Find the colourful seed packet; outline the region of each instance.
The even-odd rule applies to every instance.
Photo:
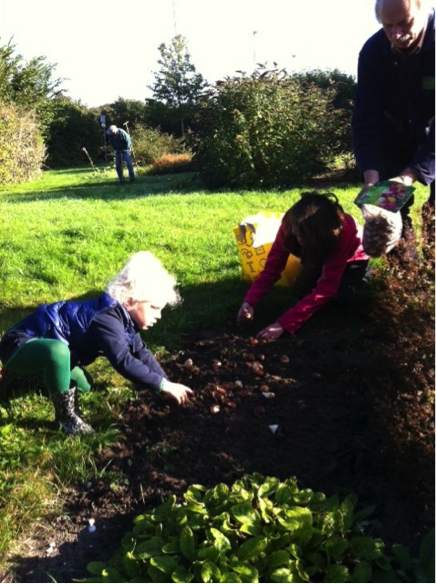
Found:
[[[412,186],[406,186],[401,183],[390,181],[382,181],[377,183],[364,193],[358,195],[354,202],[356,205],[360,206],[365,204],[377,206],[392,212],[396,212],[401,209],[412,195],[416,188]]]

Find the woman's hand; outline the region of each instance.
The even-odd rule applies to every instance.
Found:
[[[277,322],[275,322],[258,333],[257,338],[266,340],[273,341],[280,337],[284,333],[285,329]]]
[[[176,401],[180,405],[184,405],[188,401],[190,394],[193,394],[193,391],[186,386],[176,383],[171,382],[166,379],[164,385],[161,391],[162,394],[166,394]]]
[[[247,323],[248,321],[252,321],[254,317],[254,307],[248,303],[244,302],[241,307],[238,313],[237,318],[237,322],[242,324],[243,323]]]

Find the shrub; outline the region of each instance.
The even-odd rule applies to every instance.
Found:
[[[364,532],[365,519],[371,514],[372,507],[355,512],[356,499],[351,495],[340,501],[337,495],[327,499],[324,494],[298,488],[295,477],[283,481],[254,474],[237,481],[230,487],[222,483],[209,490],[199,485],[189,486],[181,505],[172,497],[149,513],[136,517],[133,530],[123,538],[121,547],[106,566],[100,562],[88,563],[88,571],[95,575],[84,582],[331,582],[410,582],[406,575],[413,568],[407,549],[395,544],[389,555],[382,540],[367,536]],[[422,566],[432,567],[431,541],[424,549]]]
[[[45,150],[35,113],[20,107],[12,103],[7,103],[0,102],[0,184],[18,183],[28,181],[40,175],[42,165],[44,160]]]
[[[324,71],[317,69],[292,74],[292,78],[298,81],[302,87],[309,91],[314,85],[322,89],[332,89],[332,104],[334,109],[341,111],[340,120],[340,131],[338,134],[338,154],[344,154],[348,158],[354,158],[350,128],[352,114],[354,107],[354,100],[357,87],[357,83],[354,77],[342,72],[337,69]],[[356,180],[360,180],[358,175]]]
[[[170,154],[158,158],[154,160],[150,174],[157,175],[161,174],[180,173],[187,172],[192,170],[192,157],[187,154]]]
[[[251,187],[277,187],[292,186],[296,180],[307,179],[328,169],[343,149],[343,132],[349,133],[349,122],[342,110],[334,107],[333,103],[336,93],[334,88],[322,88],[308,81],[303,83],[282,72],[265,70],[261,68],[250,77],[242,76],[220,82],[202,101],[196,122],[196,134],[192,136],[190,146],[208,185],[214,187],[222,186]]]
[[[153,129],[142,126],[138,126],[131,132],[132,146],[136,163],[142,166],[150,165],[157,159],[168,154],[178,154],[183,152],[183,148],[181,140],[175,138],[156,129]]]

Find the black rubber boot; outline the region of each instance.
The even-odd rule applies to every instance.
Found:
[[[76,397],[77,387],[72,387],[68,391],[58,394],[53,394],[52,397],[55,409],[55,423],[58,427],[63,429],[65,433],[69,435],[77,433],[93,433],[92,427],[82,420],[78,408],[77,395]]]

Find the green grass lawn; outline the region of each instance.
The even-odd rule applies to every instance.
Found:
[[[178,279],[183,302],[179,308],[164,311],[162,321],[144,337],[150,349],[164,356],[165,350],[176,349],[182,337],[196,330],[235,322],[236,313],[248,285],[240,279],[241,269],[233,229],[245,216],[264,210],[285,212],[297,199],[304,186],[283,192],[206,192],[193,174],[156,177],[138,176],[135,184],[119,185],[113,169],[93,172],[87,168],[45,172],[40,180],[25,184],[0,187],[0,336],[12,325],[42,303],[91,297],[100,293],[130,255],[140,250],[151,250]],[[61,505],[63,488],[71,482],[91,480],[105,471],[98,470],[93,463],[93,453],[104,444],[116,440],[119,433],[116,424],[117,414],[132,393],[132,387],[100,360],[90,368],[99,391],[83,397],[85,417],[99,430],[94,437],[68,438],[54,431],[50,422],[53,418],[52,408],[44,392],[23,383],[0,398],[0,555],[4,554],[29,524],[47,515],[57,505]],[[345,210],[362,222],[360,210],[353,204],[360,185],[338,185],[331,190],[337,194]],[[422,187],[418,187],[415,220],[426,194]],[[277,290],[276,294],[283,297],[285,290]]]

